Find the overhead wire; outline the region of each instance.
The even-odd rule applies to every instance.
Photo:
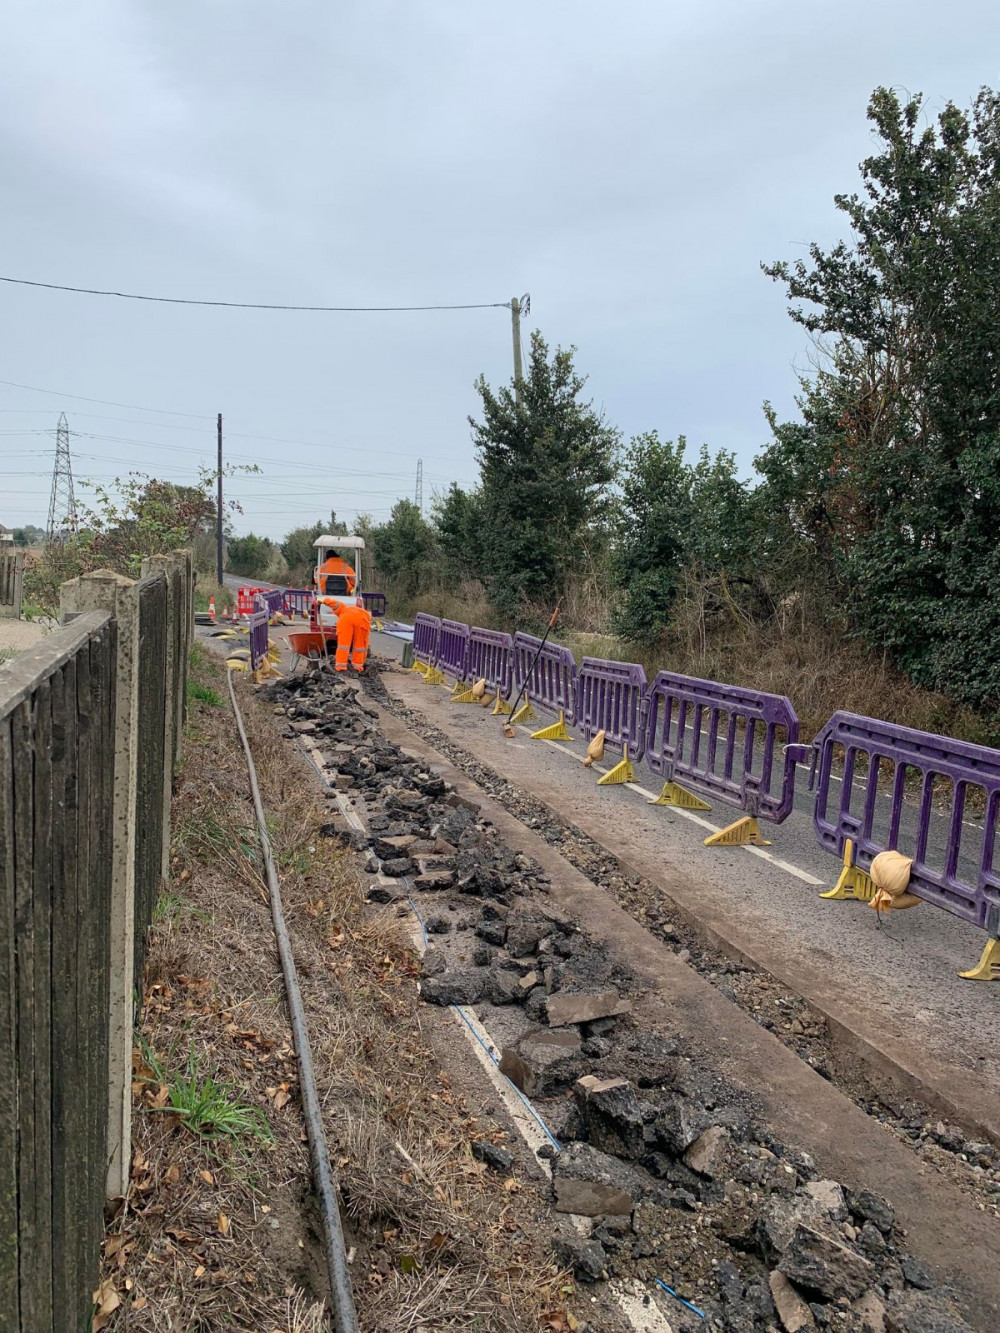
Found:
[[[377,313],[400,312],[453,311],[502,308],[510,308],[510,302],[375,306],[334,306],[276,303],[227,301],[163,296],[125,292],[108,289],[94,289],[0,275],[0,282],[29,287],[139,301],[188,306],[298,312],[339,313]]]

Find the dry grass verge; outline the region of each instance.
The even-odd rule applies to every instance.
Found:
[[[914,684],[884,658],[856,642],[847,641],[833,629],[808,626],[798,630],[768,626],[709,636],[703,645],[678,639],[652,651],[612,636],[565,630],[558,635],[580,661],[584,655],[642,663],[650,680],[661,669],[789,696],[801,722],[801,739],[809,742],[835,711],[844,710],[986,745],[1000,745],[1000,724]]]
[[[297,1076],[242,752],[229,708],[206,700],[226,693],[221,668],[196,653],[193,677],[203,689],[191,702],[191,717],[175,807],[171,887],[159,904],[145,975],[142,1029],[135,1060],[132,1187],[111,1221],[105,1243],[101,1309],[94,1328],[203,1333],[233,1329],[312,1333],[328,1326],[322,1307],[325,1273],[299,1104]],[[450,1082],[419,1026],[415,956],[400,942],[398,921],[364,905],[352,860],[317,833],[324,820],[323,800],[298,754],[277,739],[268,707],[241,681],[240,695],[262,790],[307,1012],[331,1152],[342,1186],[361,1328],[374,1333],[451,1329],[503,1333],[562,1326],[567,1287],[549,1258],[547,1209],[532,1182],[516,1174],[502,1181],[471,1157],[470,1140],[503,1135],[477,1120]]]

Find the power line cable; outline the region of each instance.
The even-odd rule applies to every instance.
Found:
[[[149,302],[191,306],[300,312],[341,313],[414,312],[509,308],[510,302],[384,306],[329,306],[226,301],[158,296],[103,289],[94,289],[23,279],[0,275],[0,281],[15,285]]]
[[[40,393],[103,405],[109,405],[124,408],[128,410],[136,410],[164,415],[176,415],[199,420],[211,420],[209,414],[198,414],[155,408],[150,408],[139,405],[78,395],[0,379],[2,385]]]

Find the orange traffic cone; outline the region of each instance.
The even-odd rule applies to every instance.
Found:
[[[216,620],[216,610],[214,600],[214,596],[211,596],[209,606],[209,614],[213,622]]]

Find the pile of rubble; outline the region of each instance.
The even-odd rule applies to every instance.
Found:
[[[553,1241],[555,1254],[583,1283],[635,1278],[664,1284],[679,1296],[669,1315],[674,1329],[715,1329],[735,1333],[829,1329],[842,1333],[969,1333],[951,1298],[925,1266],[906,1254],[890,1203],[874,1192],[850,1190],[820,1177],[812,1157],[774,1140],[752,1104],[713,1073],[710,1053],[687,1050],[673,1034],[640,1031],[631,1019],[634,979],[602,941],[591,939],[550,902],[548,878],[533,860],[506,847],[477,807],[382,736],[377,711],[351,684],[315,674],[287,679],[268,691],[292,735],[309,735],[335,787],[348,797],[364,824],[364,833],[335,812],[324,830],[364,856],[375,902],[412,901],[423,923],[427,944],[421,963],[421,996],[428,1003],[474,1005],[502,1054],[500,1069],[527,1096],[559,1145],[538,1149],[549,1161],[555,1212],[568,1215]],[[476,1152],[494,1170],[511,1170],[512,1155],[491,1144],[476,1144]]]

